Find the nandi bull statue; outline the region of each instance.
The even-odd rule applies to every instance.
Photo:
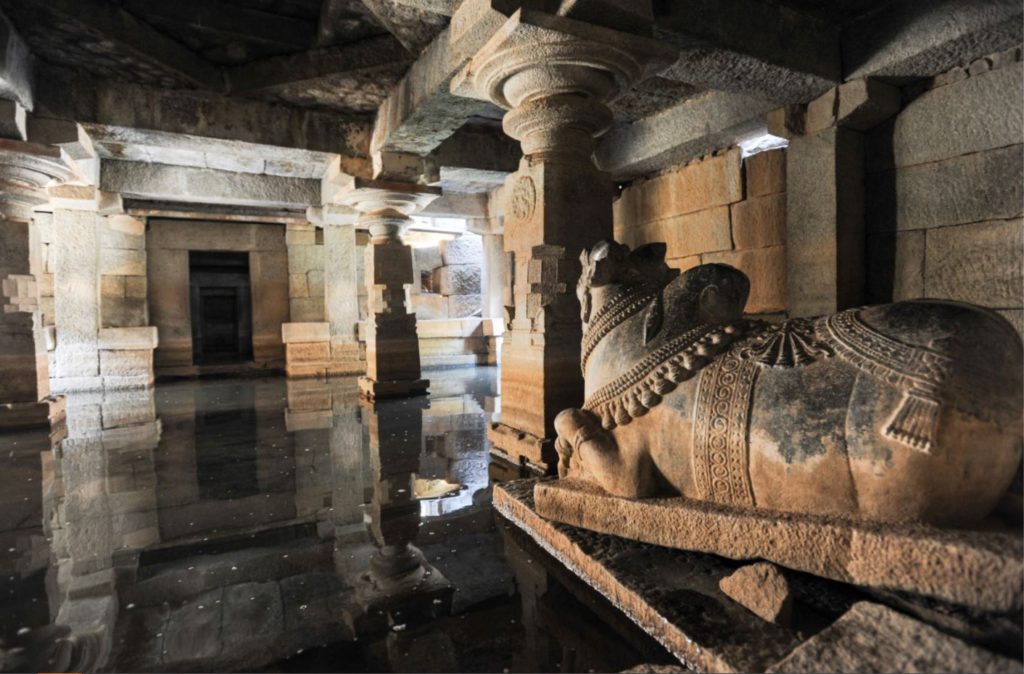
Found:
[[[665,265],[663,243],[636,248],[604,241],[581,255],[582,273],[577,289],[583,317],[582,359],[585,389],[584,408],[564,410],[556,419],[559,476],[589,480],[615,496],[639,498],[671,495],[735,506],[890,522],[918,522],[944,526],[967,526],[987,517],[1007,490],[1021,461],[1022,345],[1013,327],[995,312],[962,303],[921,300],[849,310],[816,319],[795,318],[778,324],[741,318],[750,285],[745,274],[727,265],[705,264],[681,274]]]

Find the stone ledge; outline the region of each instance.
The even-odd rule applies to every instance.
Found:
[[[99,340],[98,345],[100,350],[153,350],[159,345],[158,330],[156,326],[145,326],[143,327],[111,328],[104,328],[99,331]]]
[[[292,322],[282,324],[282,340],[284,344],[297,343],[320,342],[330,342],[330,324],[326,322]]]
[[[529,479],[495,485],[493,495],[494,508],[527,534],[556,559],[607,599],[689,668],[698,671],[728,672],[763,671],[798,645],[799,641],[786,629],[762,620],[723,594],[718,586],[720,579],[735,571],[735,565],[714,556],[652,547],[547,521],[538,514],[533,503],[534,485],[548,482]]]
[[[51,396],[37,402],[0,404],[0,432],[9,430],[42,427],[52,427],[62,423],[65,416],[65,400],[63,396]]]
[[[829,518],[764,511],[749,511],[679,498],[633,500],[610,496],[593,485],[567,480],[538,483],[535,495],[538,514],[565,524],[661,546],[711,553],[738,560],[762,558],[786,567],[843,582],[879,589],[904,591],[993,612],[1021,611],[1024,592],[1024,543],[1018,532],[944,530],[912,525],[876,525]]]

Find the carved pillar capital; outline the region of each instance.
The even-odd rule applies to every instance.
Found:
[[[60,157],[60,151],[56,148],[39,144],[3,139],[0,143],[0,215],[4,220],[30,221],[32,210],[48,201],[47,188],[65,182],[72,174]]]
[[[490,101],[509,110],[503,121],[505,132],[521,142],[524,154],[530,157],[551,157],[566,155],[589,159],[594,149],[595,139],[611,127],[612,115],[606,104],[657,68],[674,60],[673,51],[652,40],[526,9],[517,11],[454,79],[452,93]]]
[[[368,228],[374,243],[383,243],[390,240],[399,240],[410,224],[410,216],[424,208],[441,194],[440,188],[397,182],[382,181],[353,178],[349,185],[342,189],[337,200],[339,204],[351,208],[360,214],[358,222]]]

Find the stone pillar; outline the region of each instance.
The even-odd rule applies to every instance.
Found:
[[[506,284],[504,238],[503,234],[481,234],[483,249],[482,317],[487,318],[504,320],[504,304],[503,297]]]
[[[49,189],[55,233],[55,267],[54,276],[56,336],[55,371],[51,372],[51,388],[60,392],[75,390],[103,390],[99,348],[100,322],[100,213],[120,211],[120,197],[90,187],[68,185]]]
[[[49,397],[50,392],[45,333],[39,308],[39,281],[43,272],[38,235],[32,220],[32,209],[46,202],[46,184],[67,178],[69,174],[60,160],[58,150],[36,144],[5,140],[0,155],[0,285],[3,294],[0,316],[0,370],[5,374],[0,380],[0,429],[30,426],[47,426],[62,416],[62,400]]]
[[[505,181],[505,250],[511,254],[510,331],[506,333],[502,357],[502,418],[489,435],[497,454],[544,469],[555,463],[553,418],[562,410],[583,403],[583,383],[580,367],[581,319],[575,287],[580,271],[580,251],[612,236],[612,184],[593,162],[596,139],[612,125],[612,114],[605,103],[650,73],[651,65],[667,65],[673,58],[672,51],[652,40],[524,9],[515,13],[451,83],[454,94],[486,99],[509,110],[502,123],[507,134],[520,141],[524,155],[517,173]]]
[[[373,491],[371,502],[366,510],[366,521],[376,549],[370,556],[368,573],[361,575],[355,586],[355,597],[362,611],[355,621],[357,635],[362,636],[385,631],[389,619],[398,623],[415,625],[420,620],[445,614],[450,611],[453,588],[449,581],[429,562],[414,544],[419,534],[421,505],[415,490],[415,479],[420,467],[423,439],[423,410],[428,406],[425,397],[408,401],[361,402],[363,425],[369,436],[368,448]]]
[[[769,132],[790,138],[787,154],[786,232],[787,308],[790,316],[812,316],[834,312],[864,303],[865,295],[865,247],[864,132],[899,112],[901,99],[899,89],[868,79],[851,81],[829,91],[803,108],[784,108],[768,114]]]
[[[358,226],[369,229],[371,240],[365,251],[365,279],[368,292],[368,315],[365,332],[367,368],[365,376],[360,379],[360,388],[364,396],[373,399],[384,397],[421,394],[427,391],[429,381],[421,378],[420,356],[415,313],[409,311],[408,286],[414,282],[411,248],[402,241],[402,235],[410,223],[410,216],[441,194],[439,189],[399,182],[371,181],[353,178],[341,192],[339,199],[342,204],[359,212]]]
[[[324,210],[325,282],[325,317],[330,329],[330,365],[329,374],[351,374],[365,371],[366,362],[360,351],[357,332],[359,317],[356,230],[355,232],[355,213],[343,213],[336,207],[326,206]]]

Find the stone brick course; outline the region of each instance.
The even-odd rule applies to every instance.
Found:
[[[770,150],[742,159],[739,148],[733,148],[626,187],[614,205],[615,239],[633,247],[653,242],[664,242],[669,265],[684,271],[700,264],[716,262],[735,266],[751,276],[752,294],[744,311],[754,314],[785,312],[786,174],[786,149]]]

